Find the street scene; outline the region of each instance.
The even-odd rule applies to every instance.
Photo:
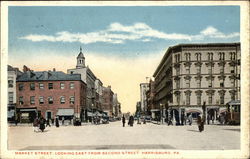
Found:
[[[183,126],[168,126],[164,124],[159,125],[151,123],[141,124],[134,124],[132,128],[126,123],[125,127],[122,127],[122,121],[116,121],[108,124],[94,125],[85,124],[79,127],[69,126],[60,126],[58,129],[56,126],[46,127],[43,133],[41,131],[36,133],[35,134],[31,125],[11,126],[9,128],[8,149],[11,150],[107,150],[116,149],[123,150],[132,149],[130,150],[139,149],[146,149],[187,150],[234,150],[240,148],[240,126],[205,125],[205,130],[201,133],[199,132],[197,124],[191,126],[187,125]],[[227,136],[227,140],[222,136]]]
[[[184,150],[239,150],[241,143],[242,105],[241,67],[242,53],[242,44],[240,40],[240,6],[161,6],[88,6],[66,7],[44,6],[39,7],[25,6],[9,6],[9,33],[7,74],[8,84],[8,103],[6,112],[7,116],[7,150],[25,151],[40,150],[129,150],[145,149]]]

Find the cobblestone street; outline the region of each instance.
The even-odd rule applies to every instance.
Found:
[[[132,127],[123,127],[120,121],[116,122],[110,122],[110,124],[96,125],[85,125],[77,127],[73,126],[61,126],[57,129],[55,126],[47,127],[43,133],[39,132],[33,132],[33,128],[31,125],[13,126],[9,126],[8,133],[8,149],[11,150],[92,150],[125,149],[167,149],[190,150],[231,150],[240,149],[240,126],[205,125],[205,131],[200,133],[196,124],[191,126],[176,126],[158,125],[150,123],[138,125],[136,124]]]

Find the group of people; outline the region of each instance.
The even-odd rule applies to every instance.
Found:
[[[129,118],[128,125],[132,127],[134,123],[134,117],[131,115]],[[124,114],[122,118],[123,127],[125,127],[126,120],[124,116]]]
[[[51,119],[47,119],[47,121],[44,117],[40,116],[42,117],[36,118],[34,119],[33,124],[33,131],[36,132],[40,132],[38,131],[44,132],[44,131],[47,126],[51,127]],[[55,124],[57,128],[58,126],[59,128],[59,120],[57,116]],[[52,120],[52,124],[54,123]]]

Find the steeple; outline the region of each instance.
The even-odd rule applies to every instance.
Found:
[[[85,66],[85,58],[82,52],[82,47],[80,47],[80,52],[77,57],[77,63],[76,68],[84,68]]]

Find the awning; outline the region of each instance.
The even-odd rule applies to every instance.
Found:
[[[227,112],[227,108],[223,107],[224,108],[220,108],[219,113],[222,113]]]
[[[161,111],[159,109],[151,109],[151,112]]]
[[[87,112],[87,116],[92,116],[92,112]]]
[[[73,116],[74,114],[74,109],[58,109],[57,115],[60,116]]]
[[[20,108],[21,113],[22,112],[31,111],[37,111],[37,109],[24,109]]]
[[[201,113],[201,111],[197,109],[190,109],[185,112],[187,113],[195,113],[196,112]]]
[[[240,100],[232,100],[225,105],[240,105]]]

